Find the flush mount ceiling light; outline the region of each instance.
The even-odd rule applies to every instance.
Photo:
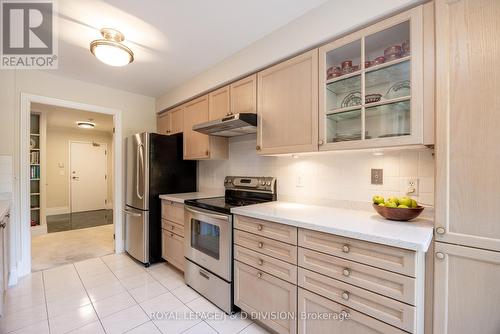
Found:
[[[80,128],[87,129],[93,129],[95,127],[95,123],[91,121],[93,120],[91,119],[88,120],[90,121],[78,121],[76,122],[78,127]]]
[[[133,52],[127,47],[121,43],[124,39],[124,35],[120,32],[114,29],[108,28],[104,28],[100,31],[104,39],[95,40],[90,43],[90,51],[94,56],[104,63],[113,66],[124,66],[130,63],[134,60]]]

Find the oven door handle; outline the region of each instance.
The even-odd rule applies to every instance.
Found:
[[[185,211],[186,210],[194,214],[199,214],[204,215],[211,218],[216,219],[228,221],[229,220],[227,216],[211,213],[204,211],[200,211],[194,210],[188,207],[185,207]]]

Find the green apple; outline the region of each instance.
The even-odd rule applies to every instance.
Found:
[[[386,206],[385,203],[379,203],[378,206],[385,207]]]
[[[412,199],[411,200],[411,208],[417,208],[418,204],[416,200]]]
[[[379,195],[376,195],[372,197],[374,204],[380,204],[385,202],[383,197]]]
[[[408,197],[401,197],[399,200],[399,204],[402,205],[406,205],[404,206],[410,207],[412,202],[412,199]]]
[[[409,208],[407,205],[401,204],[396,207],[398,208]]]
[[[397,208],[397,204],[395,202],[391,201],[387,201],[385,204],[386,207],[393,208]]]
[[[395,206],[399,205],[399,199],[397,198],[398,197],[393,196],[389,197],[387,201],[393,202],[397,205]]]

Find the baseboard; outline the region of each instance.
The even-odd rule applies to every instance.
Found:
[[[71,212],[70,211],[69,207],[52,207],[50,208],[46,208],[45,212],[46,216],[63,214],[67,214]]]

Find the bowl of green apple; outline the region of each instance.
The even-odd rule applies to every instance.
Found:
[[[418,205],[417,201],[409,197],[399,197],[392,196],[386,199],[383,197],[376,194],[373,198],[373,206],[377,213],[383,217],[390,220],[401,221],[408,221],[417,218],[421,214],[424,209],[423,206]]]

